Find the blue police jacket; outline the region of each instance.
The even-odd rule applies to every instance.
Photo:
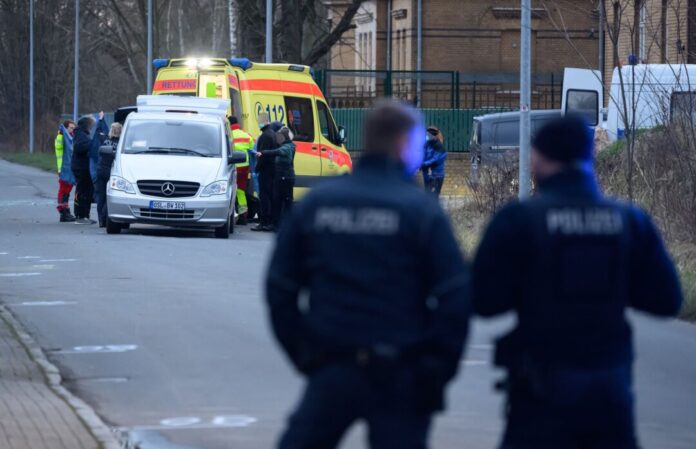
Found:
[[[467,331],[469,309],[468,271],[446,215],[437,202],[406,176],[403,164],[370,154],[359,161],[353,174],[326,181],[311,191],[292,211],[281,226],[267,276],[266,293],[274,333],[290,358],[301,371],[305,356],[322,352],[330,354],[356,349],[389,348],[397,354],[424,347],[457,366]],[[298,299],[307,293],[307,304],[302,308]]]
[[[445,177],[445,162],[447,157],[447,153],[442,144],[437,138],[429,138],[425,145],[425,156],[422,166],[424,170],[431,169],[431,177]]]
[[[646,213],[633,206],[607,199],[601,195],[592,172],[573,169],[552,176],[538,183],[538,194],[527,201],[511,203],[497,213],[486,231],[477,253],[473,269],[474,310],[480,316],[493,316],[513,311],[517,314],[520,351],[530,360],[540,365],[584,369],[596,369],[630,364],[633,357],[631,331],[624,309],[630,307],[660,316],[674,316],[682,305],[682,293],[675,268],[655,227]]]

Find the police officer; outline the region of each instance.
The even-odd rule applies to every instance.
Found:
[[[625,315],[626,308],[631,307],[657,316],[674,316],[681,307],[682,296],[677,275],[656,228],[645,213],[635,207],[607,199],[599,191],[593,171],[593,142],[590,129],[580,117],[566,117],[551,122],[539,131],[533,142],[532,167],[538,192],[531,200],[506,205],[492,220],[478,250],[473,272],[474,308],[477,314],[488,317],[514,311],[517,316],[517,325],[513,332],[497,340],[495,362],[508,370],[508,378],[504,383],[508,396],[507,425],[502,444],[505,449],[569,449],[573,448],[614,449],[635,449],[637,445],[634,424],[631,370],[633,355],[630,327]]]
[[[367,421],[371,448],[425,449],[432,413],[443,408],[443,389],[457,371],[467,330],[468,312],[467,269],[446,216],[432,196],[422,191],[412,180],[423,159],[423,128],[415,111],[392,101],[378,104],[369,114],[364,129],[365,152],[352,175],[336,178],[311,191],[290,213],[282,224],[267,275],[267,299],[274,334],[293,365],[309,380],[302,398],[278,446],[283,449],[336,447],[345,431],[357,420]]]

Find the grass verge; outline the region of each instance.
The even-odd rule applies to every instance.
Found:
[[[55,154],[38,152],[31,154],[27,152],[0,152],[0,158],[11,162],[34,167],[43,170],[51,172],[57,172],[56,158]]]

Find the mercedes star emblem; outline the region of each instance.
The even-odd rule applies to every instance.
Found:
[[[166,196],[171,196],[175,191],[175,186],[170,182],[165,182],[164,184],[163,182],[161,189],[162,193]]]

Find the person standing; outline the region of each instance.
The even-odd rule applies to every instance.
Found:
[[[90,213],[94,192],[94,185],[90,171],[90,150],[92,139],[90,135],[90,130],[94,124],[95,120],[92,116],[84,116],[79,119],[75,130],[73,142],[73,155],[71,163],[71,168],[76,180],[75,208],[76,224],[93,224],[97,222],[90,219]]]
[[[75,217],[70,213],[69,200],[71,191],[76,182],[71,169],[71,163],[73,148],[73,134],[75,127],[75,123],[70,120],[66,120],[60,126],[54,142],[54,146],[57,163],[57,170],[59,178],[59,188],[57,198],[57,208],[60,222],[75,222]]]
[[[445,162],[447,157],[447,153],[444,147],[444,137],[439,129],[433,126],[427,127],[427,139],[425,147],[425,159],[422,166],[424,180],[425,189],[439,197],[444,182],[445,174]]]
[[[422,162],[424,133],[417,111],[394,101],[382,101],[368,115],[364,128],[365,152],[352,175],[332,179],[310,191],[302,201],[294,206],[281,225],[266,277],[266,296],[273,333],[292,364],[307,380],[305,391],[279,442],[280,449],[335,448],[348,428],[359,419],[367,421],[371,448],[425,449],[433,413],[444,408],[444,388],[457,372],[467,332],[469,304],[468,291],[468,270],[449,224],[448,218],[435,200],[412,181]]]
[[[273,209],[274,227],[277,228],[282,218],[290,211],[293,201],[293,192],[295,181],[294,160],[296,149],[295,145],[292,141],[293,137],[292,133],[288,127],[283,126],[276,134],[276,143],[279,147],[273,150],[268,150],[263,153],[258,153],[256,157],[275,157],[275,162],[273,196]]]
[[[95,189],[97,200],[97,210],[99,226],[101,228],[106,227],[108,216],[106,193],[111,171],[122,129],[122,125],[115,121],[111,126],[108,137],[102,146],[111,148],[111,154],[103,154],[100,150],[97,168],[97,180],[95,184]]]
[[[682,293],[675,268],[655,227],[646,213],[633,206],[608,199],[600,193],[593,171],[593,142],[590,129],[582,118],[567,116],[545,125],[534,138],[531,164],[538,192],[530,199],[509,204],[494,216],[483,237],[473,267],[474,312],[484,318],[512,312],[517,314],[517,327],[509,334],[497,340],[494,362],[507,370],[508,376],[504,384],[508,402],[506,428],[502,441],[504,449],[549,448],[559,449],[588,448],[637,449],[632,381],[633,351],[630,326],[625,315],[628,307],[667,318],[677,314],[682,303]]]
[[[90,133],[91,139],[89,152],[90,164],[90,172],[93,182],[96,182],[99,156],[99,149],[108,138],[109,128],[106,122],[104,112],[100,111],[91,128],[90,129]]]
[[[273,209],[273,189],[275,170],[275,164],[274,157],[270,156],[266,157],[258,157],[255,168],[258,175],[260,206],[259,217],[260,221],[258,225],[252,228],[253,231],[260,231],[269,232],[274,230]],[[261,130],[261,134],[257,140],[257,154],[262,154],[277,147],[275,133],[271,125],[270,118],[264,113],[259,115],[258,119]]]
[[[236,165],[237,179],[237,205],[239,209],[237,210],[238,216],[236,223],[240,225],[246,225],[248,221],[248,205],[247,190],[249,182],[250,172],[250,153],[254,146],[254,139],[247,133],[241,129],[237,117],[231,116],[229,119],[230,126],[232,133],[233,145],[234,151],[243,152],[247,157],[246,162]]]

